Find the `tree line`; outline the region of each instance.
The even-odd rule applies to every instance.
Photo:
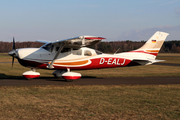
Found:
[[[122,41],[106,42],[100,42],[94,46],[91,47],[105,53],[113,53],[117,51],[118,49],[118,52],[124,52],[138,49],[139,48],[146,43],[144,42],[146,41],[142,41],[136,42],[138,41],[133,41],[125,40],[127,41]],[[171,41],[165,41],[160,51],[160,53],[180,53],[180,40],[175,40]],[[43,45],[43,43],[35,42],[16,42],[16,49],[21,48],[29,48],[33,47],[37,48]],[[0,53],[6,53],[12,50],[13,46],[13,43],[11,42],[6,42],[0,41]]]

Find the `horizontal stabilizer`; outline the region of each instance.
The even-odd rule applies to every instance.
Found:
[[[166,60],[160,60],[156,59],[151,61],[153,63],[161,62],[164,62]]]
[[[127,66],[131,66],[142,65],[148,65],[159,62],[163,62],[166,60],[159,60],[155,59],[157,60],[151,59],[133,59],[129,65]]]

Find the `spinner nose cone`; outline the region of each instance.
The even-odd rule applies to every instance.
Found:
[[[8,55],[12,56],[17,57],[17,50],[13,50],[9,52],[8,51]]]
[[[8,55],[13,56],[16,54],[16,50],[11,50],[13,51],[8,52]]]

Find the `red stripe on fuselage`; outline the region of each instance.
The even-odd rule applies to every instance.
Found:
[[[68,68],[74,70],[78,70],[93,69],[109,68],[118,67],[123,67],[127,65],[131,62],[131,60],[122,58],[107,57],[103,57],[101,58],[89,59],[91,60],[91,64],[82,66],[77,66],[71,67],[73,66],[69,67],[67,66],[53,65],[54,67],[54,69],[66,69]],[[43,69],[47,69],[47,63],[41,63],[33,61],[23,60],[24,59],[19,59],[19,63],[24,66],[29,67],[39,68]]]

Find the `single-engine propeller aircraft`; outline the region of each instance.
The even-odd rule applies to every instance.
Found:
[[[13,37],[13,50],[8,53],[9,55],[13,57],[12,62],[12,67],[14,62],[14,58],[17,58],[20,64],[26,67],[31,68],[31,71],[23,72],[23,76],[28,79],[36,78],[40,76],[40,73],[35,71],[37,69],[50,69],[55,70],[52,74],[56,77],[62,77],[66,80],[73,81],[73,80],[81,78],[81,73],[71,72],[71,70],[78,70],[97,69],[106,68],[121,67],[130,66],[143,65],[147,65],[162,61],[164,60],[156,60],[156,57],[166,38],[170,34],[163,32],[157,31],[142,47],[136,50],[131,51],[127,52],[110,54],[105,54],[96,50],[87,47],[94,45],[104,39],[106,39],[102,37],[88,36],[81,36],[63,40],[57,40],[54,42],[42,41],[38,40],[38,42],[45,43],[44,45],[39,48],[25,48],[15,49],[15,41]]]

